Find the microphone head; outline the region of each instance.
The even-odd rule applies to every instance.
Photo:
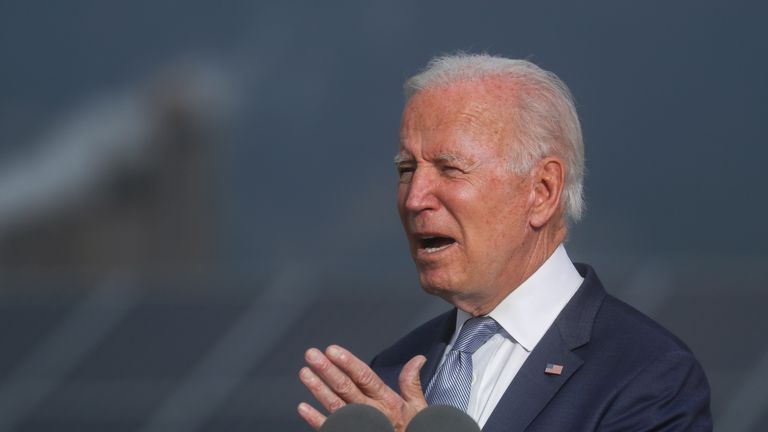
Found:
[[[436,405],[428,407],[417,414],[410,422],[407,427],[406,432],[480,432],[481,430],[479,426],[472,418],[462,411],[454,407],[446,405]]]
[[[394,432],[394,428],[385,415],[378,410],[370,406],[362,404],[350,404],[341,408],[328,417],[321,427],[319,432]]]

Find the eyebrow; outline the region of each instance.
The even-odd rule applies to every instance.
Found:
[[[451,153],[446,153],[438,155],[435,159],[436,161],[445,162],[459,162],[465,164],[470,165],[470,162],[466,159]],[[411,162],[415,159],[411,155],[401,152],[394,157],[394,164],[397,165],[407,162]]]
[[[435,159],[436,161],[447,162],[458,162],[467,165],[471,165],[470,161],[460,156],[450,153],[439,154]]]
[[[405,162],[413,161],[413,157],[406,153],[402,152],[397,154],[394,158],[394,165],[398,165]]]
[[[447,153],[446,153],[438,155],[434,160],[448,162],[460,161],[461,159],[457,156],[453,154]]]

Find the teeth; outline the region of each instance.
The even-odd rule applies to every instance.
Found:
[[[424,250],[428,253],[433,253],[447,248],[453,244],[448,244],[439,247],[433,248],[425,248]]]

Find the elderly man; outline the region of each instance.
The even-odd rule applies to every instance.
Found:
[[[710,430],[709,389],[702,368],[684,344],[648,318],[606,293],[592,268],[571,262],[562,244],[570,224],[582,214],[583,147],[580,126],[569,90],[557,77],[526,61],[479,55],[458,55],[434,59],[425,71],[406,82],[407,101],[402,118],[400,150],[394,160],[399,173],[398,208],[423,289],[450,302],[455,308],[414,330],[367,365],[341,346],[307,350],[300,379],[325,409],[331,413],[348,403],[365,403],[382,410],[398,431],[403,431],[412,417],[429,404],[450,404],[467,412],[486,431],[549,431]],[[310,405],[302,402],[297,409],[309,425],[318,430],[327,417]]]

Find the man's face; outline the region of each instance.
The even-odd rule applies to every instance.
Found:
[[[400,179],[398,189],[398,209],[423,288],[459,306],[494,301],[509,286],[514,287],[521,282],[520,273],[530,246],[530,230],[527,217],[533,195],[529,178],[515,175],[509,168],[509,149],[511,136],[509,116],[492,80],[464,83],[425,90],[412,97],[403,113],[400,151],[396,159]]]

